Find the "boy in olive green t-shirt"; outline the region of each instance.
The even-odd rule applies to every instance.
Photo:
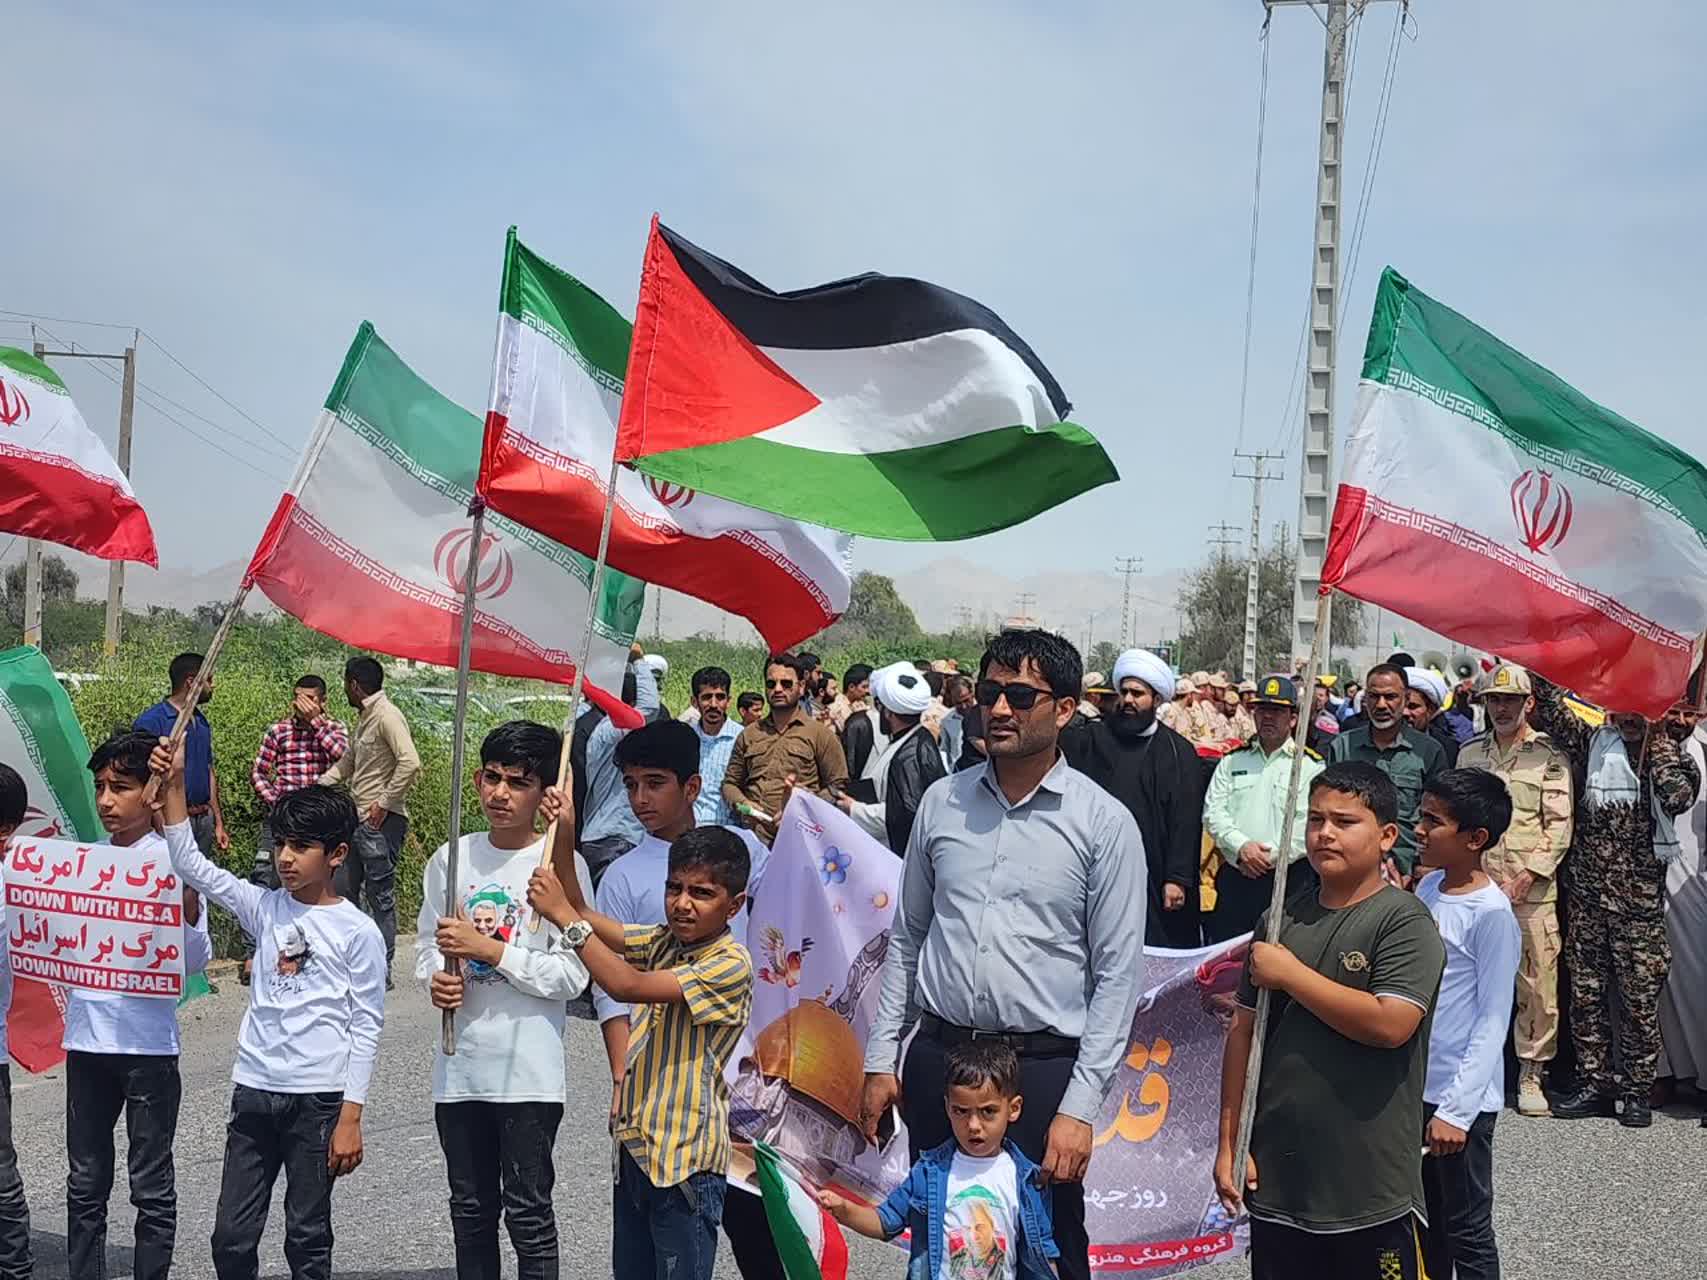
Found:
[[[1216,1190],[1231,1212],[1243,1202],[1250,1213],[1252,1280],[1283,1280],[1330,1275],[1348,1280],[1419,1280],[1421,1268],[1415,1221],[1424,1218],[1420,1129],[1430,1018],[1446,956],[1430,911],[1409,894],[1383,883],[1380,865],[1397,838],[1398,795],[1387,773],[1366,762],[1329,765],[1310,785],[1307,853],[1322,882],[1287,899],[1278,945],[1253,942],[1223,1058],[1220,1141],[1215,1171]],[[1243,1179],[1233,1177],[1233,1151],[1252,1040],[1257,987],[1273,992],[1248,1166]]]

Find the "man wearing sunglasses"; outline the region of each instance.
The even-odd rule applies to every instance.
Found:
[[[724,800],[767,845],[775,838],[776,824],[792,790],[798,786],[834,803],[835,793],[847,784],[848,770],[842,745],[830,725],[802,713],[806,670],[800,656],[783,653],[768,660],[764,689],[770,712],[740,732],[731,754],[721,787]]]
[[[1007,1132],[1052,1185],[1054,1236],[1061,1251],[1059,1274],[1067,1280],[1089,1280],[1083,1178],[1092,1150],[1092,1127],[1122,1059],[1142,979],[1146,867],[1140,832],[1125,806],[1067,763],[1059,749],[1059,733],[1073,715],[1082,679],[1081,657],[1066,640],[1042,630],[1008,630],[993,639],[974,693],[984,716],[988,762],[937,782],[923,796],[908,845],[877,1012],[866,1050],[862,1123],[871,1141],[891,1105],[901,1106],[914,1159],[952,1136],[944,1106],[948,1049],[974,1039],[1001,1038],[1018,1056],[1024,1108]],[[918,1029],[902,1065],[899,1050],[916,1016]]]

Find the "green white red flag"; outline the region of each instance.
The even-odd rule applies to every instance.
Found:
[[[1707,623],[1707,470],[1688,454],[1603,407],[1457,313],[1419,291],[1389,267],[1379,286],[1322,582],[1459,641],[1519,663],[1607,708],[1659,716],[1680,696],[1694,667]]]
[[[512,227],[507,240],[498,343],[478,490],[493,509],[570,546],[595,553],[602,523],[632,327],[596,293],[520,244]],[[747,505],[755,484],[723,498],[624,469],[618,472],[607,563],[707,602],[752,621],[773,651],[784,650],[827,627],[847,607],[851,589],[851,538]]]
[[[276,509],[247,575],[279,607],[315,629],[353,646],[445,666],[456,665],[472,534],[469,514],[481,449],[481,422],[419,378],[364,322],[352,344],[293,482]],[[640,621],[645,583],[621,573],[607,572],[599,600],[590,599],[592,565],[586,557],[503,517],[489,512],[478,557],[472,667],[485,672],[570,683],[589,611],[593,613],[594,643],[586,680],[587,695],[623,725],[638,725],[639,716],[619,698],[629,647]]]
[[[761,1142],[754,1145],[755,1164],[766,1215],[787,1280],[846,1280],[848,1273],[848,1248],[838,1223],[820,1206],[815,1195],[796,1171],[768,1145]]]
[[[1026,342],[985,305],[929,282],[872,274],[779,294],[654,221],[645,260],[617,441],[617,456],[657,481],[732,498],[830,528],[887,539],[938,541],[969,538],[1019,523],[1119,475],[1095,437],[1065,419],[1071,406],[1057,381]]]
[[[95,557],[157,565],[157,552],[150,522],[115,460],[82,418],[58,373],[31,353],[11,347],[0,347],[0,531],[65,545]]]

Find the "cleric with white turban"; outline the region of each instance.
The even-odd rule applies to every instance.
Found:
[[[871,676],[871,692],[878,702],[897,715],[919,716],[930,706],[931,696],[929,685],[912,662],[900,661],[880,669]]]
[[[1448,695],[1448,687],[1443,677],[1433,670],[1413,666],[1405,669],[1407,685],[1421,694],[1431,703],[1434,710],[1439,711],[1444,705]]]
[[[1171,701],[1175,691],[1175,676],[1169,665],[1162,659],[1148,650],[1134,648],[1121,652],[1113,668],[1113,683],[1117,693],[1122,681],[1129,678],[1136,678],[1148,686],[1155,694],[1158,702]]]

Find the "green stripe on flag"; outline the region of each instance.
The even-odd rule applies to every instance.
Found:
[[[0,364],[18,374],[48,385],[62,392],[66,390],[64,383],[55,371],[31,352],[12,347],[0,346]]]
[[[91,777],[86,766],[92,751],[67,694],[59,684],[47,659],[34,646],[21,646],[0,653],[0,710],[10,718],[31,760],[53,794],[53,798],[78,840],[98,840],[103,832],[96,808]],[[31,797],[32,803],[46,811],[47,797]]]
[[[505,269],[501,289],[501,311],[519,320],[544,330],[580,363],[591,379],[620,396],[632,339],[632,325],[597,293],[520,243],[512,226],[507,236]]]
[[[1707,544],[1707,471],[1690,455],[1594,401],[1458,313],[1422,293],[1389,266],[1381,277],[1364,357],[1363,378],[1428,399],[1499,434],[1547,467],[1592,478],[1692,526],[1698,538]]]
[[[713,494],[747,491],[764,494],[764,509],[847,532],[897,540],[936,541],[963,539],[1009,527],[1059,505],[1066,498],[1119,478],[1098,440],[1077,424],[1062,422],[1043,429],[1014,426],[911,449],[869,454],[820,451],[752,437],[639,458],[634,466],[647,475]],[[811,486],[800,485],[801,475],[811,475]]]

